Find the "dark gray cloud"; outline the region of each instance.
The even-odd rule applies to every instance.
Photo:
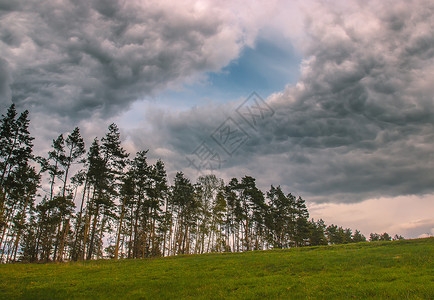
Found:
[[[217,6],[202,11],[191,4],[161,3],[157,1],[96,1],[50,1],[0,2],[0,20],[1,86],[2,98],[10,97],[17,105],[31,109],[34,114],[49,115],[53,117],[64,117],[75,122],[97,116],[107,118],[126,110],[132,102],[152,95],[171,85],[178,84],[202,72],[218,70],[236,56],[242,46],[242,32],[229,21],[232,16],[220,13]],[[226,44],[221,53],[218,44]],[[8,88],[12,91],[11,95],[7,94]],[[9,65],[9,73],[4,70]]]
[[[430,81],[434,66],[432,59],[434,55],[434,35],[428,28],[434,25],[432,14],[426,14],[427,9],[434,10],[426,1],[396,3],[392,8],[371,3],[371,7],[357,6],[344,14],[329,11],[314,13],[307,29],[311,37],[311,43],[306,53],[309,58],[305,63],[299,83],[274,99],[275,109],[280,112],[274,125],[274,132],[298,148],[287,149],[308,158],[310,163],[294,161],[291,165],[295,170],[289,174],[290,183],[319,200],[338,201],[354,201],[384,195],[390,196],[431,193],[434,179],[432,153],[434,142],[434,96]],[[364,28],[359,28],[355,19],[365,18]]]
[[[1,111],[3,111],[10,105],[11,89],[10,91],[11,78],[7,61],[3,60],[5,59],[0,58],[0,107]]]
[[[248,174],[255,176],[264,188],[272,184],[279,184],[314,201],[355,202],[370,198],[415,194],[419,195],[434,192],[434,155],[434,89],[432,82],[434,71],[434,6],[428,1],[402,1],[390,3],[369,2],[364,4],[358,2],[336,7],[318,5],[306,15],[306,35],[309,41],[304,49],[305,59],[302,64],[300,81],[294,86],[288,86],[285,91],[271,96],[267,102],[276,110],[274,116],[263,120],[256,131],[250,129],[248,141],[238,149],[234,155],[227,158],[219,173],[226,177]],[[219,114],[222,122],[229,116],[235,114],[235,104],[229,104],[219,110],[205,107],[181,114],[166,115],[159,133],[164,139],[160,146],[169,149],[178,165],[187,165],[184,156],[190,153],[204,140],[212,143],[209,136],[217,126],[214,116]],[[239,117],[238,121],[249,130]]]

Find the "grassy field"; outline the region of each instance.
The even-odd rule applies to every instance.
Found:
[[[259,251],[246,253],[193,255],[154,259],[109,261],[105,260],[85,262],[54,264],[28,264],[0,265],[0,299],[28,298],[32,299],[89,298],[105,298],[177,299],[181,298],[194,299],[233,299],[342,298],[434,299],[434,238],[426,239],[351,244],[347,245],[312,247],[286,250]]]

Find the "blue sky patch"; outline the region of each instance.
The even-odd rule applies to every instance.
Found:
[[[264,98],[275,92],[282,91],[287,84],[295,84],[299,75],[299,67],[302,58],[300,54],[296,53],[290,41],[282,38],[276,39],[272,39],[265,37],[259,37],[256,42],[254,47],[247,47],[243,49],[239,58],[234,60],[220,72],[212,73],[207,73],[207,81],[184,86],[182,90],[170,90],[159,95],[156,99],[158,103],[167,104],[178,107],[186,107],[200,106],[203,102],[221,103],[236,100],[242,97],[247,97],[251,92],[255,91]]]

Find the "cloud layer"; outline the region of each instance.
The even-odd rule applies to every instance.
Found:
[[[242,47],[252,39],[255,29],[245,28],[237,19],[234,11],[222,9],[222,3],[187,1],[182,3],[159,1],[95,1],[26,1],[12,4],[7,1],[0,2],[0,52],[2,57],[0,61],[1,78],[0,93],[3,103],[8,104],[11,96],[14,103],[37,112],[63,117],[77,121],[93,117],[97,114],[104,118],[118,114],[128,108],[133,101],[156,94],[169,86],[185,83],[208,71],[217,71],[237,57]]]
[[[430,29],[434,24],[434,7],[425,1],[380,4],[376,2],[358,3],[351,6],[320,6],[308,16],[307,31],[310,39],[298,84],[275,96],[271,101],[279,114],[270,130],[274,136],[288,144],[289,158],[294,169],[288,172],[293,185],[324,200],[360,200],[381,195],[393,196],[409,194],[421,194],[433,192],[432,182],[434,181],[432,153],[434,137],[434,91],[431,83],[434,73],[434,35]],[[305,158],[298,162],[297,157]],[[325,199],[330,196],[338,199]]]
[[[249,140],[231,157],[227,157],[219,173],[229,177],[247,173],[257,177],[260,183],[265,187],[272,183],[278,183],[315,201],[322,202],[354,202],[382,196],[420,195],[434,192],[434,159],[434,108],[432,79],[434,75],[434,35],[431,29],[434,25],[434,6],[426,1],[405,1],[381,4],[373,1],[366,3],[355,2],[338,4],[332,7],[323,3],[311,3],[311,9],[305,12],[304,43],[301,47],[305,58],[301,66],[301,75],[297,84],[271,96],[267,101],[277,113],[271,118],[262,120],[259,131],[251,131]],[[161,123],[157,134],[166,141],[160,147],[182,155],[171,155],[171,159],[177,161],[179,166],[186,162],[184,156],[189,154],[204,140],[212,144],[209,136],[227,117],[235,114],[236,103],[231,103],[217,108],[204,107],[178,114],[159,114],[153,110],[149,119],[153,125]],[[218,145],[214,145],[215,151],[221,151]],[[137,146],[144,144],[136,139]]]
[[[434,77],[434,5],[428,1],[335,1],[332,6],[328,1],[305,1],[288,6],[285,2],[257,3],[248,7],[241,2],[217,2],[99,1],[90,1],[29,1],[14,4],[0,0],[0,93],[2,109],[12,101],[32,111],[32,121],[42,140],[50,139],[78,124],[89,139],[101,134],[104,126],[139,100],[156,95],[168,88],[197,80],[207,72],[217,72],[237,58],[244,45],[254,46],[254,42],[270,31],[276,30],[289,39],[303,56],[298,82],[269,97],[267,102],[275,112],[273,116],[259,120],[257,128],[252,128],[236,112],[240,99],[222,105],[208,104],[182,112],[160,107],[156,103],[137,105],[143,110],[143,121],[132,128],[122,130],[130,150],[150,149],[150,156],[163,158],[171,171],[183,169],[192,177],[198,174],[186,159],[204,140],[221,158],[221,165],[216,172],[224,178],[239,177],[248,174],[256,177],[263,189],[274,183],[316,202],[356,202],[372,198],[434,193],[434,154],[434,87],[431,82]],[[249,137],[232,155],[228,155],[210,136],[230,116]]]

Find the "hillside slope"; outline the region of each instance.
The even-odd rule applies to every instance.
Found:
[[[409,298],[434,299],[434,238],[425,239],[364,243],[334,246],[311,247],[283,250],[260,251],[243,253],[195,255],[143,260],[105,260],[80,263],[0,265],[0,298],[8,299],[21,298],[41,298],[45,299],[68,298],[142,298],[149,299],[168,298],[175,299],[184,298],[197,299],[248,298],[252,299],[269,298],[391,298],[396,299]]]

